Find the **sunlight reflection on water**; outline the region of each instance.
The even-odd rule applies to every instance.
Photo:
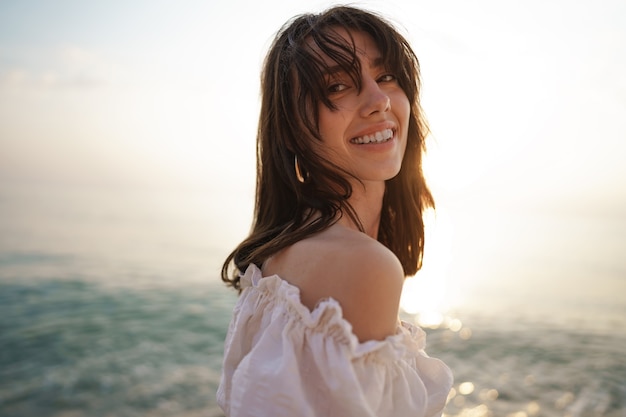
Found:
[[[4,346],[15,346],[11,354],[19,358],[0,368],[0,372],[11,372],[10,382],[0,387],[20,407],[37,407],[62,398],[69,402],[56,405],[58,413],[69,411],[77,397],[58,397],[69,388],[81,393],[86,409],[104,408],[119,416],[130,409],[123,398],[129,385],[141,393],[146,403],[137,404],[137,415],[189,415],[183,404],[212,402],[213,395],[220,369],[223,338],[236,296],[219,281],[219,262],[248,224],[238,224],[238,231],[221,235],[222,228],[213,227],[229,218],[224,204],[214,210],[211,195],[175,193],[60,190],[0,191],[0,217],[13,221],[0,223],[0,275],[4,299],[0,306],[7,326],[18,330],[0,334]],[[609,229],[612,246],[605,247],[603,259],[559,257],[558,251],[551,251],[552,263],[538,257],[540,248],[506,255],[506,242],[485,248],[495,231],[487,229],[481,241],[453,222],[459,213],[440,211],[436,220],[450,218],[450,227],[431,226],[431,231],[444,230],[439,237],[430,236],[423,270],[408,281],[403,300],[402,318],[424,327],[428,334],[427,352],[449,364],[456,381],[446,409],[446,416],[545,417],[623,417],[626,406],[626,365],[622,359],[626,324],[619,259],[611,264],[610,252],[619,244],[620,226],[598,230],[599,220],[586,225],[576,224],[595,243]],[[59,353],[71,357],[62,367],[51,354],[50,336]],[[84,344],[82,332],[95,332],[99,345]],[[40,370],[50,368],[43,385],[38,377]],[[559,232],[567,230],[567,220],[552,228]],[[121,372],[110,373],[110,363],[119,365]],[[562,287],[572,282],[586,285],[572,289]],[[571,317],[564,305],[580,313]],[[608,263],[604,269],[595,269],[600,261]],[[171,392],[170,399],[163,399],[163,391]],[[466,263],[478,253],[485,256]],[[31,334],[22,334],[19,329],[30,329]],[[209,415],[217,410],[209,404]],[[552,244],[559,239],[549,234]],[[46,312],[32,319],[39,310]]]

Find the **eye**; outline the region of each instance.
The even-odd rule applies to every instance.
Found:
[[[332,83],[328,85],[327,90],[329,94],[337,93],[345,90],[349,87],[345,84],[340,82],[335,82],[337,83]]]
[[[377,81],[380,82],[393,82],[397,80],[396,76],[392,74],[385,74],[381,76],[380,76]]]

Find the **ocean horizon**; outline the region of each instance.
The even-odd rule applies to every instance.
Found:
[[[252,201],[238,203],[221,199],[205,191],[129,190],[39,186],[0,186],[0,416],[222,416],[214,400],[221,367],[223,340],[237,295],[221,283],[219,275],[222,259],[247,232]],[[626,416],[626,268],[624,254],[625,219],[528,214],[479,218],[450,210],[451,223],[445,268],[424,268],[424,275],[410,279],[446,281],[434,310],[403,311],[402,318],[426,327],[428,353],[447,362],[456,380],[445,412],[446,417]]]

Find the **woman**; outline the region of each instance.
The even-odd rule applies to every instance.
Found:
[[[424,242],[423,211],[434,204],[421,171],[421,159],[427,127],[419,106],[419,65],[407,41],[388,23],[372,13],[351,7],[335,7],[317,15],[309,14],[294,18],[279,31],[267,55],[262,76],[262,103],[257,142],[257,189],[252,233],[226,258],[221,279],[241,292],[226,339],[223,373],[217,401],[228,416],[438,416],[442,412],[451,384],[451,373],[443,363],[424,354],[424,331],[398,320],[399,301],[404,278],[420,269]]]

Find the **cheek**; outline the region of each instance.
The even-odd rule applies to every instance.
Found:
[[[325,105],[320,105],[318,108],[318,130],[323,141],[332,129],[333,124],[332,119],[333,114]]]
[[[410,103],[406,95],[403,92],[398,94],[396,105],[397,111],[397,116],[400,122],[405,128],[408,127],[408,123],[411,109]]]
[[[336,141],[338,137],[342,136],[343,129],[345,128],[346,120],[345,114],[341,110],[332,111],[324,106],[319,110],[319,121],[318,128],[323,142],[330,143]]]

